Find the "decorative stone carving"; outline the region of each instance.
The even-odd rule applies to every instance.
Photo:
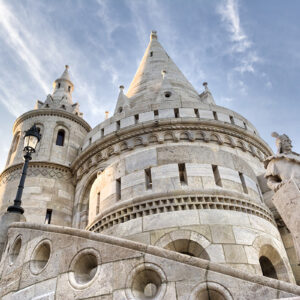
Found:
[[[296,153],[291,151],[292,147],[291,141],[288,136],[284,134],[280,135],[274,132],[272,136],[276,138],[277,154],[269,157],[265,160],[265,164],[266,172],[265,176],[267,179],[268,186],[274,191],[276,192],[277,190],[291,179],[293,179],[299,188],[300,185],[300,155]]]

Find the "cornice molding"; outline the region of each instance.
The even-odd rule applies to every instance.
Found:
[[[192,131],[199,130],[206,134],[205,142],[210,142],[210,135],[221,133],[233,138],[232,137],[239,139],[242,143],[246,142],[257,148],[266,156],[272,155],[272,151],[266,143],[261,138],[242,129],[235,125],[225,124],[218,121],[202,121],[191,119],[185,120],[179,119],[169,119],[167,120],[157,120],[143,123],[116,131],[98,140],[83,151],[73,162],[71,166],[73,173],[76,173],[79,168],[86,162],[106,149],[120,142],[126,142],[129,138],[134,138],[138,139],[140,135],[149,134],[155,134],[163,131],[167,131],[171,132],[177,130],[186,131],[190,136],[189,140],[192,142],[196,141],[192,136]],[[174,136],[174,142],[178,142],[180,140]],[[163,144],[164,140],[158,140],[157,143]],[[225,142],[220,139],[217,143],[222,144]],[[236,147],[233,140],[231,147]],[[148,142],[144,142],[143,145],[147,146]],[[251,151],[245,148],[244,151]],[[264,158],[260,157],[258,158],[261,160]]]
[[[64,110],[52,109],[48,108],[50,109],[37,109],[29,111],[23,114],[19,117],[16,120],[13,126],[13,132],[14,132],[17,126],[22,122],[32,117],[41,116],[57,116],[61,117],[66,118],[75,122],[80,125],[88,132],[92,129],[88,123],[80,117],[73,114]]]

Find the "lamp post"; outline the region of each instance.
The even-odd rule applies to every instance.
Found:
[[[28,164],[31,159],[32,159],[31,154],[35,152],[36,147],[41,137],[39,132],[36,126],[34,124],[30,129],[25,132],[24,141],[24,146],[23,151],[25,152],[24,159],[25,160],[22,171],[22,175],[19,184],[15,200],[13,205],[8,207],[6,211],[11,212],[22,214],[24,213],[24,209],[21,206],[21,199],[24,187],[24,185],[27,173]]]

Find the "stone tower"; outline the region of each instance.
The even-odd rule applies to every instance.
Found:
[[[206,83],[200,95],[178,68],[158,41],[157,34],[153,31],[146,51],[127,93],[121,84],[114,114],[92,129],[82,118],[77,105],[72,103],[73,84],[70,79],[67,66],[62,76],[55,81],[53,93],[43,102],[38,102],[35,110],[26,113],[17,119],[14,126],[14,138],[6,168],[1,175],[1,214],[14,198],[22,161],[20,136],[35,123],[43,136],[38,150],[30,164],[23,200],[27,222],[10,223],[7,233],[0,226],[0,239],[4,249],[0,263],[0,298],[4,300],[17,299],[27,300],[38,299],[161,300],[224,300],[281,299],[300,295],[300,287],[294,283],[300,279],[291,257],[293,245],[287,234],[280,235],[273,213],[266,205],[272,192],[267,189],[263,180],[265,158],[271,156],[272,152],[251,123],[238,113],[217,105]],[[9,211],[5,217],[13,215]]]
[[[205,82],[203,92],[198,94],[169,56],[158,41],[156,32],[152,32],[149,43],[142,60],[126,95],[121,87],[114,115],[90,131],[84,142],[83,150],[72,164],[77,181],[73,225],[95,232],[118,236],[221,263],[255,274],[262,274],[259,258],[264,257],[275,265],[279,279],[293,282],[294,279],[285,250],[271,213],[265,203],[256,177],[264,172],[263,158],[272,153],[270,148],[260,137],[254,126],[238,113],[216,105],[212,95]]]
[[[73,104],[72,99],[72,94],[74,87],[69,75],[68,65],[60,78],[56,79],[53,85],[53,93],[48,95],[45,102],[37,101],[35,109],[25,113],[16,120],[13,127],[13,140],[9,153],[5,170],[1,175],[0,200],[2,214],[10,204],[14,199],[21,172],[23,160],[23,143],[22,138],[24,131],[28,130],[34,123],[38,127],[42,137],[37,149],[30,164],[26,181],[26,187],[22,198],[25,211],[25,216],[28,222],[48,223],[50,218],[52,224],[68,226],[72,225],[72,213],[74,197],[74,186],[70,166],[72,162],[77,156],[84,138],[90,130],[90,126],[83,120],[77,103]]]

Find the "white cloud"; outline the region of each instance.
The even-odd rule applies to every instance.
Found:
[[[240,24],[240,20],[238,8],[238,4],[237,0],[226,0],[217,8],[218,12],[221,16],[222,20],[226,23],[228,31],[231,33],[231,38],[234,43],[235,41],[235,44],[233,50],[237,52],[243,52],[250,47],[252,43],[249,40],[245,33]]]
[[[26,39],[32,39],[32,36],[23,26],[12,13],[9,9],[4,3],[5,2],[0,1],[0,24],[6,33],[7,38],[6,41],[19,57],[24,61],[29,72],[35,79],[40,85],[42,89],[46,92],[48,91],[48,87],[47,83],[43,79],[43,68],[40,63],[40,62],[31,51],[26,42]]]
[[[41,96],[46,98],[46,96],[51,90],[52,82],[62,73],[64,65],[73,62],[86,61],[86,53],[82,52],[83,49],[73,44],[64,28],[60,28],[60,33],[58,37],[54,27],[46,20],[41,11],[32,11],[30,17],[30,22],[22,21],[26,11],[21,9],[15,11],[4,1],[0,0],[0,38],[13,50],[13,56],[20,58],[23,63],[18,66],[18,71],[26,71],[40,87],[43,92]],[[99,104],[96,90],[92,88],[88,77],[84,75],[82,66],[75,64],[71,66],[71,76],[75,81],[80,83],[80,86],[75,86],[76,94],[80,101],[93,116],[99,115],[102,111]],[[8,78],[2,76],[0,90],[0,101],[12,115],[18,116],[23,112],[29,109],[24,103],[24,96],[31,93],[30,86],[23,85],[17,92],[8,82]],[[35,103],[35,99],[30,99],[30,104],[31,109]],[[11,69],[10,78],[15,70]],[[115,74],[111,77],[116,81]],[[107,72],[108,67],[104,68]],[[29,80],[25,78],[24,81]]]
[[[225,23],[227,30],[230,34],[230,38],[233,44],[231,50],[231,54],[237,54],[238,66],[234,69],[241,73],[249,72],[250,73],[255,73],[255,64],[261,60],[253,49],[253,43],[246,34],[244,30],[241,25],[239,12],[238,5],[238,0],[223,0],[222,4],[217,7],[217,11],[220,15],[223,22]]]

